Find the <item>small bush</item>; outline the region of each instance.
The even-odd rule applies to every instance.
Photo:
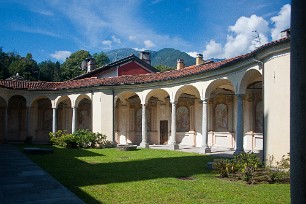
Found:
[[[268,161],[266,162],[266,166],[263,165],[256,154],[252,152],[247,153],[242,153],[236,156],[232,159],[218,159],[213,162],[213,167],[215,171],[219,174],[221,178],[227,177],[228,178],[241,179],[245,181],[249,184],[260,183],[264,182],[265,183],[289,183],[290,179],[290,155],[283,156],[281,160],[282,161],[274,162],[274,157],[270,156]]]
[[[236,166],[234,162],[234,160],[224,159],[218,159],[213,162],[213,169],[215,169],[219,174],[221,178],[227,177],[231,177],[236,171]]]
[[[258,167],[261,163],[258,156],[253,152],[248,152],[250,153],[243,153],[236,155],[234,159],[237,164],[238,171],[242,173],[243,178],[246,182],[250,184],[254,183],[254,178],[255,172],[256,172]]]
[[[76,141],[72,134],[68,134],[66,130],[62,131],[63,130],[58,130],[55,134],[52,132],[49,133],[50,140],[51,144],[52,144],[64,147],[71,148],[75,148],[76,146]]]
[[[287,156],[283,155],[281,160],[280,161],[276,161],[276,165],[274,165],[274,156],[269,156],[269,159],[268,159],[266,168],[268,173],[270,183],[286,183],[290,182],[290,155],[288,152]]]
[[[58,130],[55,134],[51,132],[49,133],[50,139],[51,144],[69,148],[106,148],[113,147],[113,143],[109,141],[106,139],[106,135],[104,135],[100,133],[94,133],[87,129],[81,129],[76,131],[76,132],[72,134],[68,134],[66,130],[62,131],[63,130]]]

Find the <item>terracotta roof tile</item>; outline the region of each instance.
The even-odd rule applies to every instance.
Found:
[[[214,62],[201,65],[193,65],[179,70],[175,70],[159,73],[161,72],[136,75],[127,75],[115,77],[103,78],[88,78],[72,80],[67,81],[63,82],[53,82],[31,81],[5,80],[0,80],[0,87],[11,89],[43,90],[51,90],[68,89],[84,87],[97,86],[113,86],[125,84],[140,84],[154,82],[164,81],[168,80],[172,80],[183,77],[199,74],[209,71],[225,67],[242,60],[252,56],[261,50],[272,46],[282,42],[287,42],[291,39],[287,38],[284,38],[264,45],[252,52],[247,54],[228,59],[218,62]]]

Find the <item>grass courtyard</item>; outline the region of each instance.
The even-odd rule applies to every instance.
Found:
[[[212,161],[216,157],[183,152],[163,150],[143,149],[132,151],[121,151],[117,149],[67,149],[54,146],[54,154],[36,155],[27,154],[31,159],[87,203],[193,203],[290,203],[290,184],[267,184],[249,185],[242,182],[233,182],[218,178],[216,174],[207,169],[206,165],[208,161]]]

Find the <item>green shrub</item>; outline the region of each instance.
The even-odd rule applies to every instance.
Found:
[[[51,144],[52,144],[64,147],[73,148],[91,148],[89,147],[96,148],[109,148],[114,146],[114,144],[106,139],[106,135],[104,135],[100,133],[94,133],[87,129],[80,129],[75,132],[76,133],[70,134],[68,134],[66,130],[62,131],[63,130],[58,130],[55,134],[51,132],[49,133],[50,139]]]
[[[91,147],[94,142],[95,142],[96,138],[96,134],[91,132],[90,130],[86,129],[80,129],[73,133],[73,137],[74,136],[76,141],[77,147],[82,148],[87,148]]]
[[[76,146],[76,141],[73,135],[72,134],[68,134],[66,130],[62,131],[63,130],[58,130],[55,134],[52,132],[49,133],[50,140],[51,144],[57,145],[59,146],[71,148],[75,148]]]
[[[290,182],[290,155],[288,152],[287,156],[283,155],[281,160],[279,161],[275,161],[276,165],[274,165],[274,156],[269,156],[266,167],[268,174],[270,183],[286,183]]]
[[[241,153],[235,156],[234,159],[237,165],[237,167],[238,171],[242,173],[243,178],[246,182],[250,184],[254,183],[254,176],[257,169],[261,163],[258,156],[253,152],[248,152],[250,153]]]
[[[257,169],[260,164],[260,163],[259,159],[255,153],[242,153],[237,155],[232,159],[221,159],[215,160],[213,164],[213,168],[219,173],[220,177],[240,177],[248,183],[250,184],[254,182],[254,176]]]
[[[213,163],[213,169],[219,174],[221,178],[228,177],[234,177],[238,170],[237,166],[237,162],[233,159],[215,159]]]

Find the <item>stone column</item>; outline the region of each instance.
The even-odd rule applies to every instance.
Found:
[[[243,107],[242,96],[243,95],[237,94],[237,109],[236,126],[236,150],[234,154],[238,154],[244,152],[243,143]]]
[[[306,82],[305,78],[306,72],[306,37],[305,39],[306,26],[305,22],[306,16],[306,0],[292,0],[291,25],[291,39],[290,72],[290,123],[290,175],[291,204],[306,203],[306,150],[305,146],[306,142],[306,134],[305,136],[306,128],[305,124],[306,116],[306,90],[305,92]]]
[[[208,146],[208,139],[207,135],[208,137],[207,118],[207,101],[205,98],[202,102],[202,148],[204,149],[205,153],[210,152],[211,152],[209,147]]]
[[[76,130],[76,113],[77,115],[76,111],[77,113],[77,108],[75,107],[73,107],[72,118],[72,132],[73,134]]]
[[[142,142],[140,143],[140,147],[145,148],[149,147],[149,144],[147,142],[147,129],[146,114],[146,105],[144,104],[142,104]]]
[[[57,130],[56,129],[56,111],[57,109],[56,108],[52,108],[53,112],[52,127],[52,132],[55,134]]]
[[[171,122],[171,137],[169,145],[170,143],[170,149],[173,150],[179,149],[179,147],[176,143],[176,102],[173,102],[171,103],[172,105]]]

